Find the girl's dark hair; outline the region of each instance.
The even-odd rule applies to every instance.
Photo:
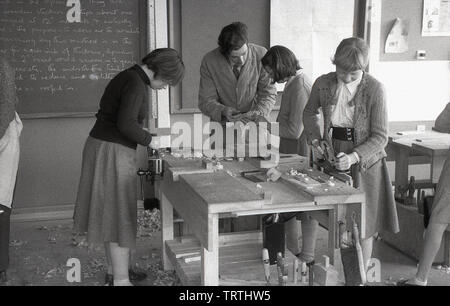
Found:
[[[353,37],[342,40],[342,41],[337,48],[333,61],[332,59],[333,64],[347,72],[350,72],[358,70],[364,70],[367,68],[369,61],[369,47],[363,39]]]
[[[300,65],[298,60],[293,52],[289,49],[283,46],[272,46],[268,51],[262,59],[262,65],[265,66],[270,67],[273,72],[275,82],[281,81],[287,78],[295,75],[298,70],[302,69]]]
[[[239,22],[235,22],[231,24],[224,27],[221,32],[218,39],[218,44],[220,48],[220,52],[225,56],[228,56],[232,50],[236,50],[241,48],[244,44],[248,43],[247,26],[243,23]]]
[[[176,50],[169,48],[161,48],[154,50],[142,59],[142,63],[155,73],[155,77],[168,82],[170,86],[171,85],[175,85],[179,83],[183,77],[185,71],[185,67],[180,55]]]

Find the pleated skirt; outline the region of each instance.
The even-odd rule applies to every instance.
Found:
[[[99,140],[89,136],[83,149],[82,169],[79,184],[74,215],[74,232],[87,235],[87,243],[92,244],[102,244],[106,242],[114,242],[124,248],[135,248],[137,229],[137,175],[136,150],[114,143]]]
[[[365,192],[366,198],[366,238],[371,237],[383,230],[395,233],[399,232],[399,226],[397,210],[389,174],[386,161],[385,159],[381,159],[366,171],[360,171],[359,166],[357,165],[352,166],[351,173],[354,183],[354,187]],[[354,144],[349,141],[342,141],[333,139],[333,144],[336,155],[341,152],[348,154],[353,152]]]

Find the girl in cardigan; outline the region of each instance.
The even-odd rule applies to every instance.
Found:
[[[315,153],[320,156],[324,149],[321,144],[326,143],[333,148],[336,155],[335,168],[340,171],[350,171],[355,187],[364,191],[366,195],[366,227],[365,238],[361,240],[365,267],[371,258],[373,243],[373,237],[382,229],[397,233],[399,229],[397,213],[390,179],[385,159],[386,155],[385,150],[388,139],[388,126],[385,89],[383,85],[365,71],[369,61],[369,48],[363,40],[358,38],[349,38],[343,40],[337,48],[333,62],[336,67],[336,71],[319,77],[313,86],[310,98],[304,110],[304,124],[308,139],[315,149]],[[322,136],[319,124],[319,109],[323,112],[324,132]]]
[[[286,83],[282,97],[281,105],[277,121],[279,123],[280,143],[279,152],[287,154],[297,154],[309,158],[309,149],[303,127],[303,111],[308,100],[311,90],[311,82],[309,78],[303,71],[299,64],[298,60],[292,51],[283,46],[273,46],[265,55],[262,59],[263,66],[274,82],[281,83]],[[297,218],[291,218],[286,224],[286,239],[288,248],[304,262],[310,263],[314,261],[315,238],[318,227],[317,221],[310,218],[310,214],[306,213],[301,213],[298,217],[301,221],[303,243],[301,252],[298,245],[298,225]],[[292,217],[296,214],[283,214],[283,217]]]
[[[0,61],[0,170],[0,266],[0,284],[5,283],[7,279],[6,271],[9,264],[10,219],[14,189],[17,175],[20,151],[19,140],[22,128],[22,123],[16,111],[18,100],[15,89],[15,71],[3,57]]]
[[[129,250],[135,248],[137,228],[137,197],[136,190],[137,178],[136,149],[138,144],[155,148],[155,140],[142,126],[148,111],[148,87],[157,90],[162,89],[169,85],[175,85],[182,79],[184,72],[184,65],[178,53],[171,48],[155,49],[142,60],[142,64],[134,66],[119,73],[107,86],[100,102],[100,109],[96,115],[97,119],[84,146],[82,168],[74,215],[74,228],[79,233],[87,233],[87,241],[91,244],[104,244],[108,269],[106,284],[120,286],[131,286],[130,280],[133,276],[129,266]]]

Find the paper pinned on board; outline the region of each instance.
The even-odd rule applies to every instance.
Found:
[[[409,21],[398,18],[395,21],[393,26],[387,38],[385,48],[385,53],[404,53],[408,51],[408,45],[409,25]]]

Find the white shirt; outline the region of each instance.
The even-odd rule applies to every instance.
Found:
[[[23,126],[18,114],[16,112],[15,117],[11,122],[3,137],[0,140],[0,204],[9,208],[11,208],[15,183],[17,175],[19,160],[20,149],[19,144],[19,139]]]
[[[337,98],[337,103],[334,108],[331,118],[332,125],[336,127],[341,127],[354,128],[354,118],[355,104],[353,103],[353,99],[357,92],[358,87],[362,79],[362,74],[361,77],[354,81],[350,83],[346,84],[340,80],[338,80],[336,96]]]

